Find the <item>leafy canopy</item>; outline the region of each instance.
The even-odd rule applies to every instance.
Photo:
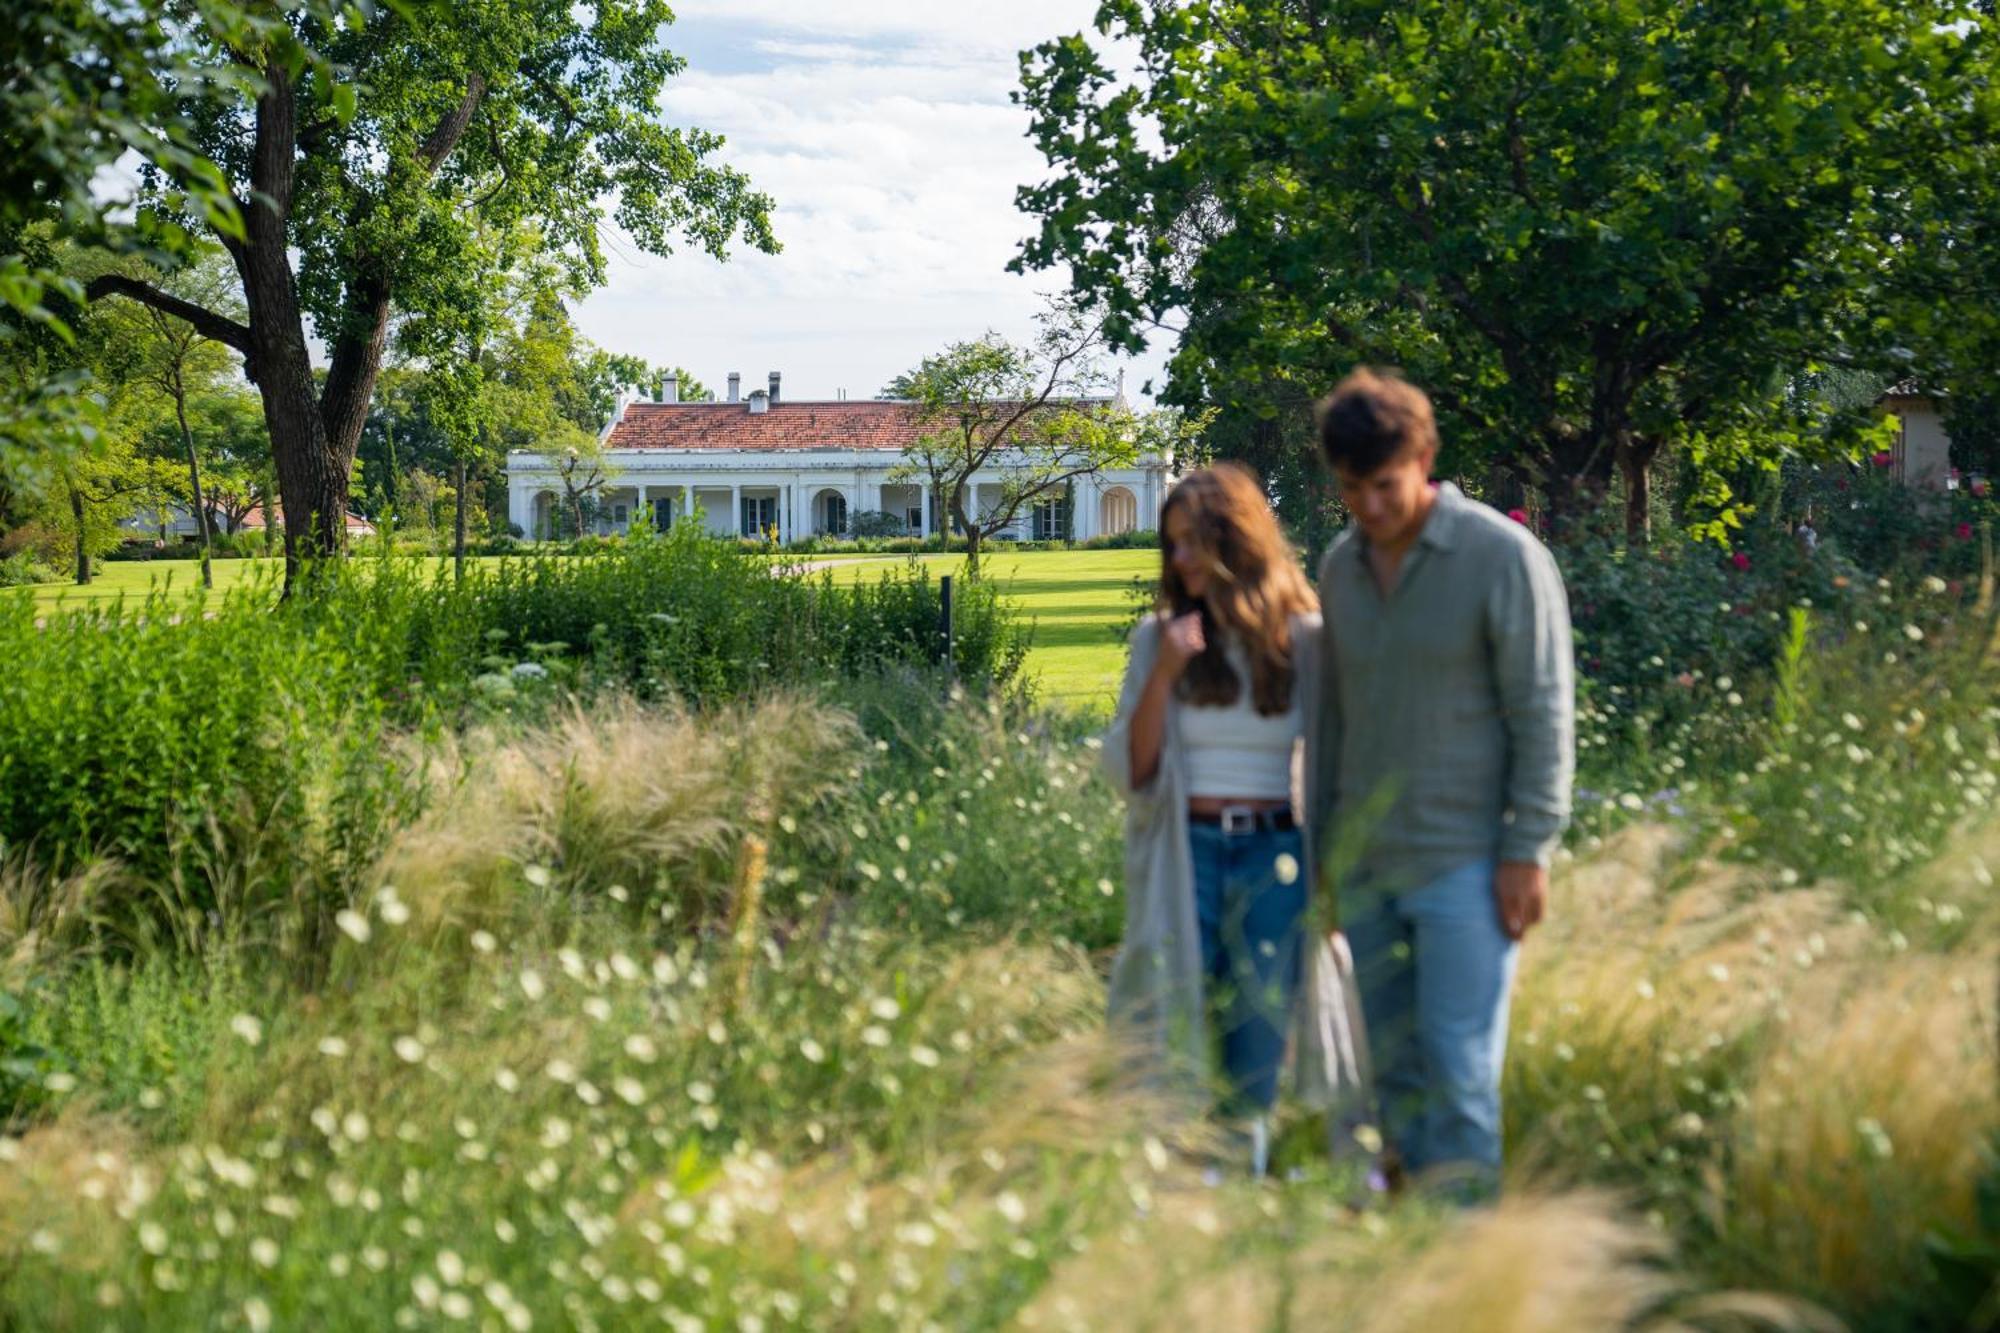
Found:
[[[1128,347],[1170,322],[1179,327],[1168,396],[1176,401],[1255,402],[1265,411],[1308,400],[1358,361],[1400,365],[1438,398],[1454,469],[1492,460],[1564,497],[1598,495],[1619,466],[1637,480],[1663,451],[1684,450],[1725,470],[1750,454],[1817,438],[1826,421],[1784,417],[1784,376],[1824,358],[1881,359],[1890,284],[1948,193],[1930,186],[1941,165],[1927,150],[1992,93],[1993,37],[1958,0],[1723,0],[1691,6],[1676,0],[1451,0],[1189,3],[1105,0],[1095,27],[1138,55],[1132,79],[1081,34],[1047,42],[1024,55],[1021,94],[1053,175],[1018,196],[1040,223],[1016,263],[1035,268],[1068,265],[1079,293],[1107,304],[1109,336]]]

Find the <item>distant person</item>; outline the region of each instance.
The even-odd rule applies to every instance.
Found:
[[[1313,1099],[1355,1077],[1352,1029],[1326,1007],[1336,1002],[1323,936],[1309,939],[1310,874],[1317,848],[1300,815],[1315,794],[1294,789],[1305,776],[1302,740],[1316,720],[1309,682],[1317,672],[1321,624],[1314,596],[1251,471],[1227,464],[1191,472],[1174,487],[1161,512],[1162,568],[1157,609],[1137,627],[1114,723],[1102,742],[1105,768],[1126,797],[1126,934],[1110,980],[1110,1022],[1148,1074],[1207,1093],[1219,1051],[1222,1113],[1257,1175],[1266,1169],[1272,1111],[1289,1042],[1298,1057],[1300,1090]]]
[[[1819,542],[1818,534],[1812,523],[1810,510],[1796,526],[1795,537],[1803,553],[1810,556],[1816,552]]]
[[[1556,563],[1529,529],[1431,477],[1439,442],[1431,404],[1418,387],[1363,369],[1349,376],[1317,407],[1321,448],[1353,520],[1324,556],[1318,578],[1325,623],[1315,685],[1322,698],[1308,742],[1320,837],[1353,853],[1337,885],[1341,927],[1352,950],[1393,1176],[1425,1172],[1453,1178],[1461,1196],[1482,1198],[1496,1185],[1501,1161],[1500,1081],[1518,944],[1546,912],[1549,865],[1570,810],[1573,763],[1573,666],[1567,598]]]

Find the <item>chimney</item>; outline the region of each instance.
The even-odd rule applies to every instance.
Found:
[[[754,390],[748,397],[748,411],[752,414],[761,414],[766,412],[768,407],[768,396],[764,390]]]
[[[781,373],[777,371],[771,371],[768,378],[769,388],[769,402],[774,405],[780,401],[780,389]]]
[[[727,401],[733,403],[740,400],[740,386],[741,376],[739,372],[729,372],[727,379]]]
[[[677,373],[669,373],[664,378],[664,388],[663,401],[670,404],[676,404],[680,401],[679,396],[679,379]]]

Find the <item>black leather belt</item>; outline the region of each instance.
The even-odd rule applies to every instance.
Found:
[[[1218,813],[1200,813],[1189,811],[1189,823],[1220,827],[1225,834],[1241,835],[1257,831],[1289,831],[1297,827],[1293,812],[1285,807],[1265,809],[1243,806],[1226,806]]]

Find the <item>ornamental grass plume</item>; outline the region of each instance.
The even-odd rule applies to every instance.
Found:
[[[1734,1133],[1717,1209],[1728,1247],[1755,1257],[1756,1270],[1777,1269],[1803,1278],[1825,1299],[1846,1309],[1882,1308],[1927,1285],[1927,1235],[1976,1234],[1984,1149],[2000,1126],[2000,1066],[1996,1068],[1990,963],[1962,966],[1922,957],[1885,974],[1880,970],[1833,1010],[1798,1011],[1782,1041],[1756,1069]]]
[[[1514,1195],[1489,1212],[1470,1214],[1407,1263],[1392,1265],[1356,1299],[1327,1293],[1322,1298],[1346,1307],[1364,1333],[1398,1333],[1426,1329],[1478,1329],[1486,1333],[1576,1333],[1633,1326],[1657,1309],[1673,1288],[1663,1264],[1668,1247],[1660,1236],[1622,1216],[1608,1198],[1595,1193],[1543,1197]]]
[[[107,859],[93,861],[67,873],[52,873],[44,869],[20,848],[0,857],[0,988],[12,987],[12,978],[35,966],[53,964],[63,955],[88,950],[95,927],[101,923],[107,900],[114,900],[134,887],[131,877],[118,862]]]
[[[763,917],[762,904],[769,848],[764,838],[755,833],[745,834],[738,855],[738,866],[730,908],[731,982],[726,991],[736,1008],[742,1008],[748,1000],[751,971],[755,964]]]
[[[701,921],[726,902],[734,876],[733,854],[756,823],[752,807],[807,810],[838,787],[845,768],[834,760],[858,745],[859,730],[848,715],[801,698],[773,695],[752,706],[695,712],[675,706],[643,707],[629,700],[574,708],[549,725],[512,738],[479,736],[449,762],[455,776],[450,797],[394,841],[378,866],[379,881],[399,885],[424,925],[498,928],[523,909],[522,882],[571,894],[617,897],[620,890]]]

